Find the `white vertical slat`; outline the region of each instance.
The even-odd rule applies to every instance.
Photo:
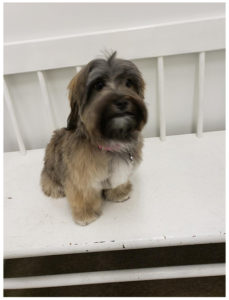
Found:
[[[5,77],[4,80],[4,98],[10,115],[15,133],[19,149],[21,153],[22,154],[26,154],[25,144],[24,143],[21,132],[20,132],[17,120],[11,97],[10,96],[9,89]]]
[[[78,73],[82,68],[83,67],[77,66],[76,67],[76,73]]]
[[[157,72],[158,92],[159,110],[159,114],[160,132],[160,138],[163,142],[166,138],[166,118],[165,113],[164,94],[164,61],[163,57],[158,57],[157,60]]]
[[[203,109],[204,97],[204,93],[205,73],[205,52],[200,52],[198,58],[198,86],[197,113],[197,123],[196,125],[197,137],[202,137],[203,135]]]
[[[37,73],[40,85],[41,90],[45,105],[47,111],[52,124],[52,130],[54,130],[58,127],[57,126],[54,114],[49,97],[47,85],[45,75],[43,71],[38,71]]]

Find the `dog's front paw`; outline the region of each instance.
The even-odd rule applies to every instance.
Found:
[[[121,185],[113,189],[109,189],[103,190],[103,196],[105,199],[106,200],[116,202],[123,202],[129,199],[130,198],[130,194],[132,186],[130,182],[128,182],[126,183]]]
[[[105,195],[105,200],[115,202],[123,202],[127,201],[130,197],[129,195],[126,195],[122,197],[119,196],[119,198],[117,195],[113,196],[115,195],[111,195],[111,193],[105,193],[106,197]]]
[[[130,196],[128,195],[124,196],[126,197],[120,198],[112,198],[112,200],[107,199],[107,200],[115,202],[124,202],[128,200],[129,198],[130,200]]]
[[[90,212],[83,212],[81,213],[77,212],[73,212],[73,215],[75,223],[76,223],[82,226],[85,226],[91,223],[97,219],[100,215],[100,212],[96,212],[92,211]]]

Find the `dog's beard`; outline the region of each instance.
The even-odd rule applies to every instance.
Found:
[[[130,140],[132,136],[132,133],[136,130],[137,126],[137,121],[134,115],[128,114],[122,114],[124,115],[120,115],[114,116],[108,119],[103,123],[102,130],[105,137],[109,139],[123,141]]]
[[[102,136],[107,140],[113,140],[123,142],[128,142],[136,137],[136,132],[139,131],[139,125],[142,120],[142,116],[141,109],[137,105],[132,103],[129,107],[131,108],[124,112],[118,112],[114,110],[109,104],[105,107],[101,115],[100,128]]]

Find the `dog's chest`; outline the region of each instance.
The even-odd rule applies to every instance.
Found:
[[[107,162],[107,166],[102,168],[97,174],[97,176],[93,182],[92,185],[95,189],[99,190],[104,189],[109,189],[114,188],[122,184],[126,183],[138,165],[138,163],[134,158],[133,156],[128,153],[127,153],[124,158],[117,155],[114,156],[110,158]]]
[[[111,188],[114,188],[118,186],[127,182],[134,169],[134,164],[132,160],[131,159],[125,160],[121,158],[117,157],[118,158],[113,158],[110,163],[108,170],[109,170],[108,179],[107,179],[109,183]]]

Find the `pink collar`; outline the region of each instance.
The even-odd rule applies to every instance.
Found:
[[[107,147],[99,145],[98,146],[99,149],[105,151],[112,152],[119,151],[120,150],[120,146],[117,144],[112,147]]]

